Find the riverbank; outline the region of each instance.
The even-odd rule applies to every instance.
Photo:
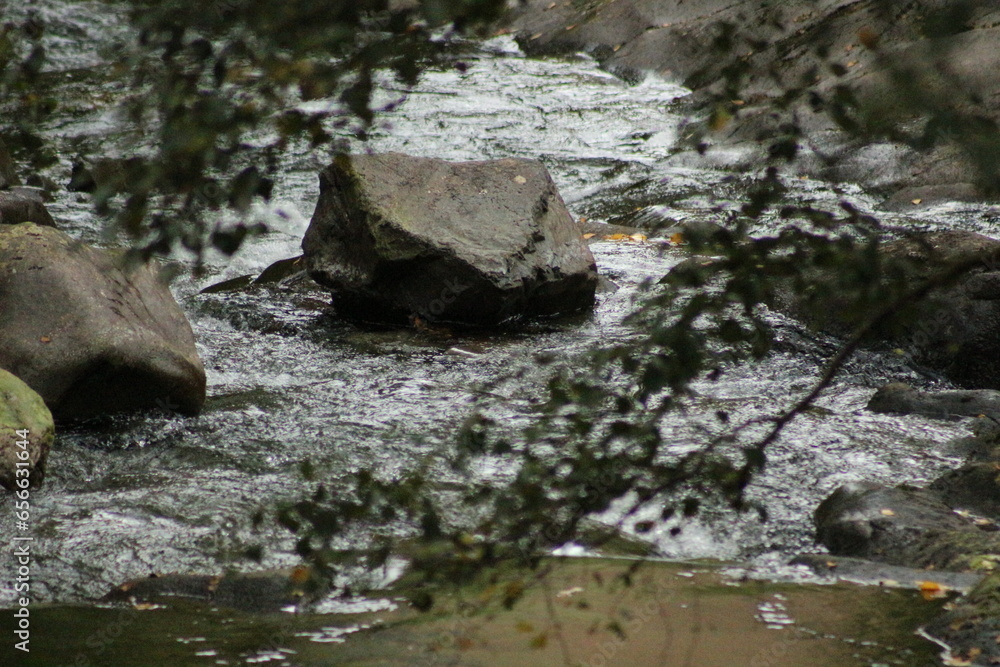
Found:
[[[909,630],[938,613],[946,598],[925,598],[913,590],[857,586],[777,583],[728,577],[716,562],[670,563],[608,558],[549,558],[534,571],[489,573],[490,580],[441,589],[430,611],[419,612],[405,602],[406,585],[382,591],[384,598],[331,601],[327,614],[248,614],[171,597],[144,599],[127,608],[53,606],[33,609],[36,638],[28,664],[114,664],[118,665],[151,664],[243,664],[272,661],[290,665],[456,665],[571,665],[594,667],[613,665],[745,665],[749,667],[844,667],[877,664],[916,667],[934,665],[938,648]]]
[[[946,3],[914,2],[898,7],[873,0],[843,0],[832,2],[735,3],[722,0],[592,0],[586,3],[528,0],[515,15],[510,26],[522,48],[532,56],[588,52],[607,70],[633,82],[651,72],[694,90],[683,106],[693,119],[684,130],[689,150],[673,159],[677,165],[759,169],[795,157],[786,171],[836,181],[862,183],[896,209],[911,210],[935,201],[988,199],[1000,192],[997,123],[1000,119],[1000,54],[995,47],[1000,35],[1000,10],[991,2]]]

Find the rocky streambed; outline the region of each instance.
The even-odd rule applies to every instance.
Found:
[[[207,379],[207,399],[199,417],[146,412],[93,426],[61,429],[49,454],[45,484],[32,494],[33,590],[36,602],[77,604],[98,599],[125,582],[170,573],[214,577],[229,569],[274,571],[296,565],[291,536],[273,526],[254,531],[253,513],[312,491],[298,465],[305,459],[331,481],[363,468],[377,470],[388,479],[446,452],[474,406],[516,431],[530,422],[549,375],[535,361],[538,354],[570,363],[594,347],[633,335],[624,322],[644,281],[658,279],[686,254],[665,241],[680,225],[715,221],[739,207],[756,180],[753,174],[695,166],[682,140],[687,90],[657,75],[629,83],[608,73],[590,55],[538,60],[526,58],[510,38],[500,37],[470,50],[466,69],[432,72],[357,150],[391,151],[452,160],[540,158],[573,216],[587,219],[591,251],[603,280],[593,312],[504,332],[459,332],[430,328],[371,330],[329,313],[327,290],[298,279],[261,280],[247,289],[202,290],[242,276],[256,277],[276,260],[295,257],[319,194],[318,172],[328,165],[303,151],[293,151],[275,183],[275,201],[257,213],[271,231],[251,241],[232,261],[209,257],[208,275],[194,279],[182,269],[171,287],[190,323]],[[769,451],[769,465],[749,491],[770,512],[768,522],[711,507],[677,533],[677,520],[660,521],[656,506],[623,522],[613,511],[599,520],[635,537],[634,524],[655,519],[639,539],[660,559],[714,558],[740,563],[735,579],[829,577],[901,583],[932,597],[947,588],[966,589],[992,566],[989,510],[968,504],[969,478],[990,497],[991,436],[988,427],[944,409],[947,419],[865,409],[878,387],[901,380],[924,392],[956,388],[943,377],[885,346],[862,349],[812,410],[793,422]],[[715,426],[720,406],[737,422],[778,412],[807,391],[840,341],[775,312],[778,349],[761,362],[729,369],[721,382],[699,382],[688,410],[663,424],[667,438],[681,450]],[[842,199],[910,231],[961,230],[995,236],[996,206],[949,200],[886,211],[884,193],[784,174],[787,202],[834,209]],[[988,583],[930,629],[958,646],[956,657],[990,656],[978,642],[992,626]],[[84,625],[82,655],[96,664],[104,654],[86,642],[113,649],[114,610],[56,606],[46,618]],[[58,227],[89,243],[108,244],[86,200],[59,189],[47,205]],[[114,139],[100,109],[63,118],[48,131],[65,147],[85,139],[113,153]],[[900,570],[833,557],[817,544],[812,512],[844,483],[843,510],[826,513],[843,532],[826,547],[908,569]],[[153,624],[149,632],[167,635],[187,659],[196,659],[198,634]],[[50,15],[89,35],[105,28],[52,2]],[[343,549],[366,544],[381,531],[406,536],[406,526],[383,526],[341,539]],[[898,484],[922,487],[958,474],[962,480],[943,496],[936,491],[892,490]],[[395,571],[358,572],[349,585],[379,586]],[[758,651],[769,664],[797,645],[766,643]],[[61,184],[72,171],[68,156],[44,175]],[[264,543],[264,561],[254,566],[241,556],[247,547]],[[882,557],[901,553],[892,539],[901,535],[915,557],[904,561]],[[938,550],[933,533],[946,530],[961,540]],[[3,580],[2,603],[15,604],[14,579]],[[226,660],[260,658],[258,649],[238,648]],[[3,533],[17,534],[14,515],[0,517]],[[764,217],[758,231],[764,235],[782,223]],[[793,556],[818,551],[821,556],[788,566]],[[965,579],[939,573],[949,565],[965,573]],[[512,471],[499,465],[483,473],[503,477]],[[464,482],[442,475],[442,491]],[[979,516],[961,517],[951,507],[971,509]],[[906,636],[925,618],[895,630]],[[602,223],[625,225],[630,229],[602,229]],[[568,551],[588,549],[583,538]],[[964,466],[971,453],[982,460]]]

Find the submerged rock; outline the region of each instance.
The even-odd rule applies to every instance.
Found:
[[[0,485],[10,490],[17,490],[40,485],[44,475],[47,458],[54,436],[54,425],[52,416],[41,397],[20,379],[5,370],[0,369]]]
[[[522,318],[566,314],[592,308],[598,280],[595,262],[546,169],[539,161],[518,159],[456,163],[391,153],[339,157],[321,175],[321,195],[302,244],[309,276],[333,291],[335,310],[349,319],[402,325],[414,317],[433,322],[488,326],[508,323]]]
[[[200,410],[205,400],[205,375],[188,321],[153,264],[128,264],[123,255],[86,246],[52,228],[25,223],[0,226],[0,313],[0,366],[15,374],[39,394],[57,419],[85,418],[119,412],[158,408],[193,414]]]
[[[891,383],[879,389],[866,406],[868,410],[882,413],[917,414],[929,417],[946,418],[957,416],[978,416],[982,415],[1000,417],[1000,391],[992,390],[952,390],[929,392],[921,392],[904,383]]]

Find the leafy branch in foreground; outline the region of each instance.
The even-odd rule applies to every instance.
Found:
[[[621,523],[652,506],[679,531],[684,519],[721,504],[766,516],[764,508],[747,499],[746,488],[767,463],[767,451],[786,425],[809,408],[861,343],[879,332],[907,326],[923,298],[978,265],[998,258],[984,254],[938,264],[929,272],[922,261],[885,251],[886,238],[908,236],[919,246],[921,237],[889,228],[844,201],[839,214],[779,204],[783,190],[778,173],[769,170],[742,211],[716,227],[689,230],[685,236],[691,256],[647,289],[645,300],[627,323],[633,334],[629,340],[555,367],[547,386],[547,399],[525,433],[512,439],[493,435],[499,426],[483,413],[467,419],[453,452],[400,479],[381,480],[369,472],[359,473],[334,503],[325,494],[281,511],[296,518],[286,525],[310,547],[298,550],[321,573],[361,555],[338,551],[332,545],[364,526],[369,530],[394,522],[404,525],[405,539],[383,538],[365,554],[366,564],[383,563],[392,553],[409,558],[413,570],[432,584],[459,581],[508,558],[531,565],[552,547],[577,538],[589,517],[611,510]],[[674,415],[701,400],[691,384],[720,379],[735,365],[762,358],[773,346],[771,308],[782,302],[812,320],[831,313],[848,334],[842,348],[828,360],[811,390],[775,413],[737,424],[722,410],[715,411],[715,424],[702,424],[677,438]],[[475,470],[492,463],[513,471],[506,480],[482,479]],[[781,228],[761,237],[750,234],[764,215]],[[457,478],[462,491],[444,491],[439,483],[442,471]],[[652,521],[634,524],[639,532],[653,528]]]
[[[377,78],[391,75],[408,89],[428,67],[447,66],[458,34],[497,18],[505,5],[487,0],[451,0],[331,2],[296,0],[277,5],[259,0],[129,0],[130,39],[111,55],[109,71],[121,93],[120,154],[110,168],[86,171],[81,161],[73,178],[75,188],[92,192],[96,209],[134,237],[143,256],[169,253],[178,243],[199,257],[209,246],[231,255],[247,235],[262,231],[248,216],[252,202],[270,197],[271,181],[282,155],[292,149],[332,153],[348,136],[364,137],[379,112],[400,101],[374,102]],[[0,36],[0,71],[8,120],[0,129],[0,136],[32,138],[29,148],[42,146],[39,125],[54,108],[60,74],[45,72],[44,23],[36,17],[19,26],[6,26]],[[221,224],[219,211],[235,211],[236,222]]]

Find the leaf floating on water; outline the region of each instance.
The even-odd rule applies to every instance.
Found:
[[[940,598],[945,597],[947,593],[947,588],[936,582],[930,581],[919,582],[919,589],[923,598],[928,601]]]

